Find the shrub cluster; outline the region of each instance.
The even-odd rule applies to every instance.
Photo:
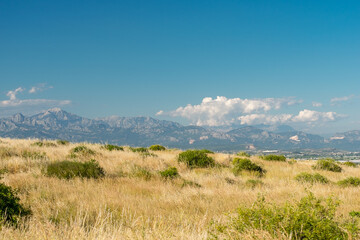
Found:
[[[303,183],[312,183],[310,184],[320,183],[325,184],[329,182],[329,180],[325,177],[321,175],[318,173],[313,174],[304,172],[299,174],[295,177],[295,181],[296,180]]]
[[[23,152],[22,150],[21,157],[29,159],[47,159],[47,156],[45,152],[41,152],[25,150]]]
[[[153,145],[149,147],[150,150],[155,151],[163,151],[167,149],[163,146],[159,145]]]
[[[144,147],[132,148],[131,146],[129,149],[131,149],[129,150],[136,153],[137,152],[143,153],[148,152],[148,149]]]
[[[213,158],[208,156],[203,150],[188,150],[179,154],[178,158],[178,162],[184,163],[190,168],[200,168],[213,167],[215,164],[215,162]]]
[[[357,166],[357,164],[353,162],[347,161],[342,163],[343,165],[356,168]]]
[[[170,167],[164,170],[159,172],[160,176],[165,179],[168,180],[166,179],[171,179],[178,178],[180,176],[176,167]]]
[[[240,151],[242,152],[238,152],[236,155],[238,156],[245,157],[250,157],[250,154],[244,151]]]
[[[46,175],[52,177],[57,177],[61,179],[69,179],[77,177],[84,178],[95,178],[95,179],[104,177],[105,176],[105,172],[103,168],[99,166],[98,162],[94,160],[86,161],[88,162],[82,162],[72,161],[64,160],[66,161],[55,162],[48,165],[46,171]]]
[[[88,148],[88,147],[81,145],[80,146],[74,147],[70,152],[70,156],[71,158],[75,158],[79,156],[79,155],[82,156],[86,156],[84,157],[88,156],[95,155],[95,151]]]
[[[288,239],[312,239],[316,240],[335,239],[343,240],[348,239],[357,239],[359,230],[357,225],[357,221],[353,219],[350,221],[345,220],[340,222],[335,217],[336,210],[339,204],[336,200],[329,198],[325,200],[316,198],[312,193],[310,193],[295,204],[288,203],[282,206],[266,203],[264,197],[259,197],[255,203],[249,208],[240,206],[236,211],[234,215],[228,215],[228,221],[224,224],[215,224],[211,234],[214,239],[241,239],[241,234],[255,229],[265,231],[276,239],[280,236],[292,236]]]
[[[114,151],[112,150],[119,151],[124,151],[124,148],[121,146],[114,145],[108,144],[107,144],[103,146],[103,148],[109,151]]]
[[[354,177],[348,177],[348,178],[338,181],[338,185],[344,187],[348,187],[353,186],[355,187],[360,186],[360,178]]]
[[[137,178],[141,178],[147,181],[149,181],[153,176],[153,175],[147,168],[136,165],[134,165],[134,167],[132,169],[132,176]]]
[[[234,158],[233,160],[233,164],[234,166],[232,170],[235,176],[240,175],[242,171],[246,171],[255,173],[261,176],[266,173],[266,170],[264,169],[260,166],[254,163],[249,159],[245,158]]]
[[[60,140],[60,139],[56,141],[58,145],[68,145],[70,142],[66,140]]]
[[[286,157],[283,155],[271,155],[273,154],[269,155],[261,156],[261,159],[268,161],[277,161],[284,162],[286,161]]]
[[[334,161],[336,160],[330,159],[321,159],[320,161],[319,159],[313,167],[313,169],[318,170],[323,170],[335,172],[341,172],[342,170],[342,168]]]
[[[13,225],[17,224],[21,217],[25,217],[30,215],[31,214],[31,210],[27,208],[20,204],[20,200],[17,196],[15,192],[11,187],[4,184],[0,183],[0,223],[8,223]]]
[[[31,146],[46,147],[56,147],[57,145],[55,143],[51,142],[46,142],[38,141],[36,142],[30,145],[33,145]]]
[[[214,152],[210,150],[206,149],[200,149],[202,150],[198,150],[204,153],[210,154],[214,154]]]
[[[246,181],[245,186],[249,187],[253,189],[258,186],[261,186],[265,184],[260,180],[258,179],[250,179]]]

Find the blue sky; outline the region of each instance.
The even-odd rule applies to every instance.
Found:
[[[149,116],[200,125],[275,123],[289,124],[307,131],[321,133],[360,129],[359,105],[360,101],[360,1],[17,1],[0,1],[0,117],[19,112],[31,113],[57,106],[74,113],[90,118],[114,115],[127,116]]]

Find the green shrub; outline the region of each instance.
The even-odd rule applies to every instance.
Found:
[[[170,167],[164,170],[159,172],[162,178],[167,179],[172,179],[176,178],[180,176],[176,167]]]
[[[143,153],[148,152],[148,149],[143,147],[134,148],[130,147],[129,149],[131,149],[129,150],[136,153],[137,152]]]
[[[84,178],[94,178],[96,179],[101,178],[105,176],[105,172],[103,168],[99,166],[98,162],[94,161],[96,160],[91,160],[86,162],[82,162],[72,161],[64,160],[66,161],[63,161],[52,163],[48,165],[46,171],[46,175],[50,177],[57,177],[61,179],[69,179],[77,177]]]
[[[343,165],[356,168],[357,166],[357,164],[353,162],[347,161],[342,163]]]
[[[109,151],[114,151],[112,150],[119,151],[124,151],[124,148],[120,146],[108,144],[107,144],[103,146],[103,148]]]
[[[180,162],[184,163],[190,168],[201,168],[212,167],[216,164],[215,163],[214,159],[208,156],[207,155],[206,153],[201,150],[187,150],[187,151],[180,153],[178,157],[178,162]]]
[[[58,145],[68,145],[70,142],[66,140],[60,140],[60,139],[56,141]]]
[[[354,186],[355,187],[360,186],[360,178],[354,177],[348,177],[348,178],[338,181],[338,185],[344,187]]]
[[[136,165],[134,165],[134,167],[132,169],[132,174],[131,174],[132,176],[137,178],[141,178],[147,181],[149,181],[153,176],[153,175],[147,168]]]
[[[72,149],[70,150],[72,151],[70,151],[73,156],[77,156],[77,154],[80,154],[84,156],[95,155],[95,151],[92,150],[85,146],[81,145],[76,147]]]
[[[250,161],[252,160],[245,158],[234,158],[233,160],[233,164],[234,166],[232,170],[235,176],[240,175],[242,171],[246,171],[255,173],[261,176],[267,172],[260,166]]]
[[[249,187],[253,189],[258,186],[261,186],[265,184],[260,180],[256,179],[250,179],[246,181],[245,186]]]
[[[21,217],[25,217],[31,215],[31,210],[27,208],[20,204],[20,200],[17,196],[15,192],[11,187],[6,185],[2,183],[0,183],[0,223],[8,223],[16,226]]]
[[[246,152],[242,151],[240,153],[239,151],[236,155],[238,156],[245,157],[250,157],[250,154]]]
[[[163,151],[167,149],[163,146],[159,145],[153,145],[149,147],[150,150],[155,151]]]
[[[226,222],[222,224],[213,224],[210,233],[213,239],[242,239],[240,234],[256,230],[264,231],[271,235],[275,240],[282,236],[287,236],[286,239],[306,239],[319,240],[336,239],[340,240],[351,239],[358,239],[358,230],[357,222],[355,219],[338,221],[335,217],[336,210],[339,204],[336,200],[329,198],[325,200],[316,198],[311,192],[307,196],[303,197],[300,201],[293,204],[287,203],[282,206],[267,203],[264,197],[259,197],[255,203],[250,207],[239,207],[233,215],[229,214]]]
[[[261,156],[262,159],[268,161],[277,161],[284,162],[286,161],[286,157],[283,155],[267,155],[265,156]]]
[[[200,151],[207,154],[214,154],[214,152],[210,150],[206,149],[201,149],[198,151]]]
[[[315,184],[316,183],[320,183],[325,184],[329,182],[329,180],[325,177],[321,175],[318,173],[313,174],[304,172],[299,174],[295,177],[295,180],[299,181],[299,182]]]
[[[336,164],[335,160],[331,159],[323,159],[321,160],[317,160],[316,164],[313,167],[313,169],[318,170],[323,170],[335,172],[341,172],[342,170],[342,168],[337,164]]]

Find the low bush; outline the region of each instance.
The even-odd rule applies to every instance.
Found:
[[[160,176],[165,179],[168,180],[166,179],[171,179],[178,178],[180,176],[176,167],[170,167],[164,170],[159,172]]]
[[[236,155],[238,156],[245,157],[250,157],[250,154],[246,152],[242,151],[240,153],[239,151]]]
[[[147,181],[152,180],[150,179],[154,176],[153,175],[147,168],[136,165],[134,165],[133,169],[132,167],[132,172],[131,174],[132,176],[137,178],[141,178]]]
[[[210,154],[214,154],[214,152],[210,150],[206,149],[200,149],[199,151],[203,152],[204,153]]]
[[[329,183],[329,180],[325,177],[321,175],[318,173],[313,174],[304,172],[299,174],[295,177],[295,181],[296,180],[303,183],[312,183],[310,184],[320,183],[324,184]]]
[[[353,167],[356,168],[357,166],[357,164],[353,162],[347,161],[345,162],[342,163],[342,164],[349,167]]]
[[[31,146],[46,147],[56,147],[57,145],[55,143],[51,142],[45,142],[39,141],[37,142],[36,142],[30,145],[33,145]]]
[[[119,151],[124,151],[124,148],[120,146],[108,144],[107,144],[103,146],[103,148],[109,151],[114,151],[112,150]]]
[[[20,205],[20,200],[17,196],[15,192],[11,187],[6,185],[2,183],[0,183],[0,224],[3,223],[8,223],[12,225],[17,225],[18,221],[23,217],[25,217],[31,215],[31,211],[30,209],[25,207],[21,204]]]
[[[99,166],[98,162],[94,161],[96,160],[91,160],[86,162],[82,162],[72,161],[64,160],[66,161],[55,162],[48,165],[46,171],[46,175],[50,177],[57,177],[61,179],[71,179],[76,177],[85,178],[94,178],[96,179],[101,178],[105,176],[105,172],[103,168]]]
[[[360,178],[354,177],[348,177],[348,178],[338,181],[337,185],[344,187],[349,187],[351,186],[356,187],[360,186]]]
[[[47,156],[45,152],[39,152],[35,151],[23,150],[21,154],[21,157],[28,159],[47,159]]]
[[[178,157],[178,162],[184,163],[190,168],[201,168],[212,167],[216,164],[215,163],[214,159],[208,156],[207,155],[203,150],[187,150],[187,151],[180,153]]]
[[[261,159],[268,161],[277,161],[284,162],[286,161],[286,157],[283,155],[264,155],[266,156],[261,156]]]
[[[253,189],[258,186],[261,186],[265,184],[260,180],[256,179],[250,179],[245,182],[245,186],[249,187]]]
[[[330,159],[320,159],[322,160],[317,160],[316,164],[313,167],[313,169],[318,170],[323,170],[335,172],[341,172],[342,170],[342,168],[334,161],[336,160]]]
[[[265,232],[272,236],[275,240],[286,236],[286,239],[310,239],[315,240],[336,239],[340,240],[351,239],[358,239],[358,235],[359,229],[357,225],[357,220],[353,218],[341,220],[335,217],[336,210],[339,205],[338,201],[331,198],[325,200],[316,198],[312,193],[308,193],[308,195],[304,197],[299,201],[293,204],[287,203],[282,206],[267,203],[264,197],[258,197],[257,201],[250,207],[239,207],[234,214],[229,214],[227,220],[221,224],[213,224],[210,233],[213,239],[242,239],[241,234],[247,232],[256,230]]]
[[[233,164],[234,166],[232,170],[235,176],[240,175],[242,171],[246,171],[250,172],[255,173],[260,176],[261,176],[266,173],[265,169],[264,169],[260,166],[254,163],[249,159],[245,158],[234,158],[233,160]]]
[[[131,149],[129,150],[136,153],[137,152],[143,153],[148,152],[148,149],[143,147],[134,148],[130,147],[129,149]]]
[[[70,142],[66,140],[60,140],[60,139],[55,142],[59,145],[68,145]]]
[[[88,148],[88,147],[81,145],[76,147],[75,146],[72,150],[71,148],[70,155],[73,157],[77,157],[79,154],[83,156],[88,156],[95,155],[95,151]]]
[[[155,151],[163,151],[167,149],[163,146],[159,145],[153,145],[149,147],[150,150]]]

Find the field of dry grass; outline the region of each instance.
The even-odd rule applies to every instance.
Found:
[[[248,173],[235,177],[230,168],[233,155],[217,153],[212,155],[217,163],[221,163],[223,167],[204,169],[190,169],[177,162],[177,155],[182,151],[176,150],[156,151],[154,156],[144,156],[130,151],[125,146],[125,151],[109,151],[96,144],[84,144],[96,152],[94,156],[79,157],[80,162],[94,157],[105,170],[106,176],[101,179],[78,179],[66,180],[45,176],[44,169],[48,163],[68,159],[70,150],[79,144],[60,145],[50,146],[33,146],[34,140],[0,139],[0,169],[8,170],[0,181],[18,190],[18,194],[22,203],[30,207],[33,213],[30,219],[19,228],[5,227],[0,228],[0,239],[207,239],[209,235],[209,224],[224,218],[225,213],[232,211],[240,205],[250,206],[261,192],[269,202],[279,204],[295,201],[306,195],[306,189],[310,190],[318,197],[327,197],[333,195],[341,201],[337,216],[346,215],[353,210],[360,211],[360,190],[355,187],[340,187],[335,184],[324,184],[305,185],[293,179],[300,172],[315,172],[311,167],[314,161],[302,161],[291,164],[287,162],[268,162],[255,157],[250,158],[263,167],[268,171],[261,179],[264,185],[252,187],[246,184],[246,180],[256,178]],[[360,177],[360,168],[342,166],[344,171],[340,173],[317,171],[333,182],[343,179],[349,176]],[[179,171],[181,178],[166,181],[159,176],[158,172],[170,166],[175,166]],[[152,179],[147,179],[133,172],[137,167],[146,168],[152,173]],[[243,236],[242,239],[253,239],[255,234],[261,239],[271,239],[267,234],[259,232]],[[201,187],[188,185],[183,187],[184,179],[198,183]],[[28,152],[28,158],[22,153]]]

